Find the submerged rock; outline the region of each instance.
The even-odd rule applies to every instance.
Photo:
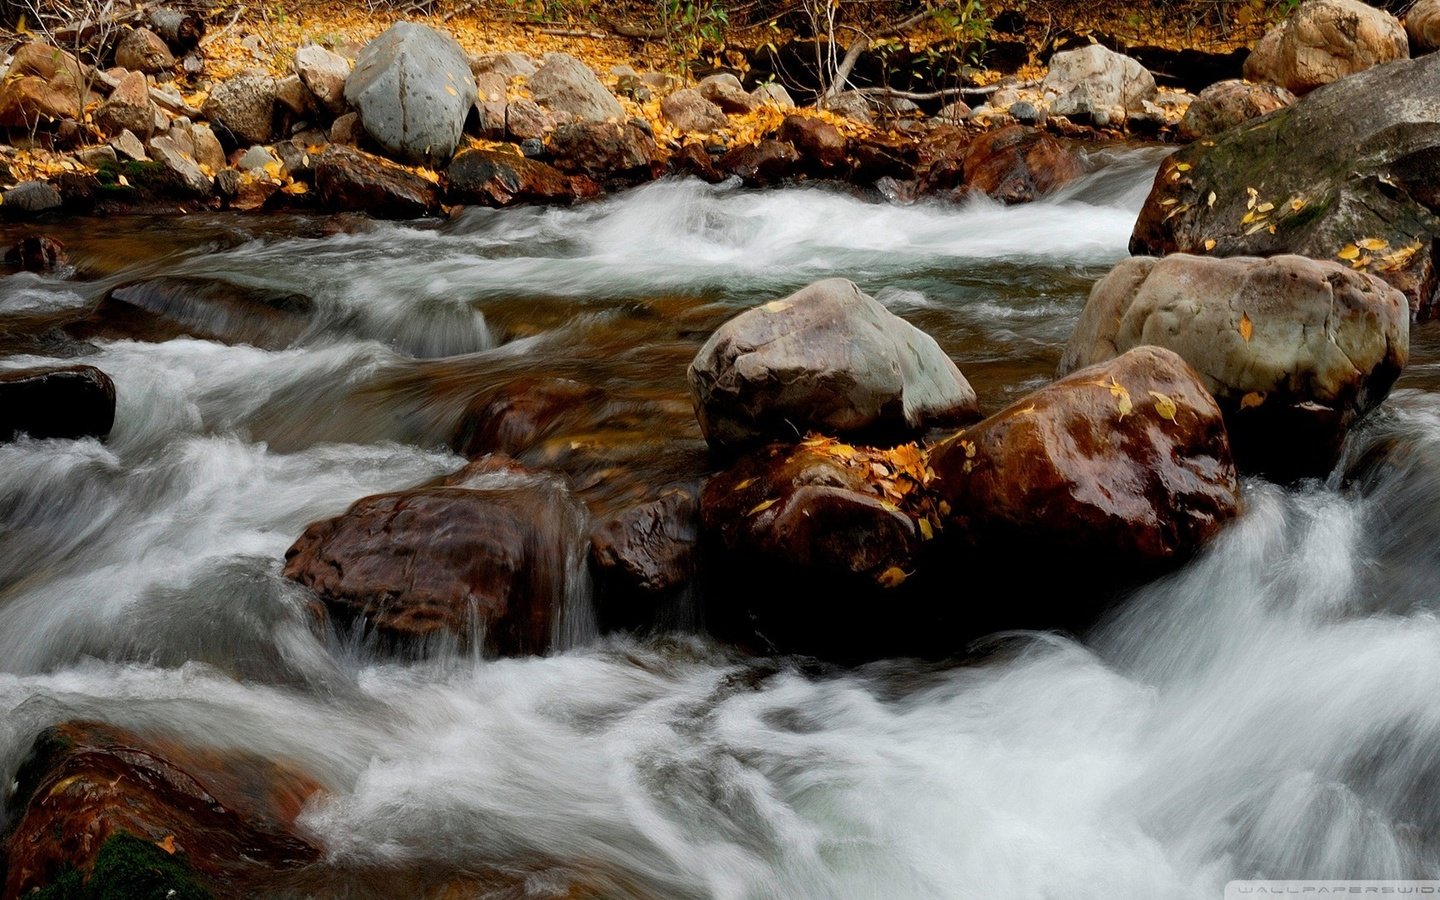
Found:
[[[583,575],[582,514],[563,487],[551,480],[514,471],[482,470],[483,479],[463,472],[448,485],[361,498],[340,516],[311,524],[286,554],[285,575],[310,588],[341,626],[354,625],[404,655],[440,650],[481,648],[493,655],[542,654],[555,647],[566,618],[584,611],[566,608]]]
[[[53,271],[68,264],[69,260],[63,244],[58,240],[42,235],[32,235],[19,239],[6,253],[4,259],[5,263],[26,271],[45,273]]]
[[[344,98],[358,110],[365,131],[383,150],[407,162],[431,165],[442,164],[453,156],[462,136],[465,121],[477,97],[477,88],[464,52],[454,38],[422,24],[399,21],[363,48],[345,85]]]
[[[1273,114],[1183,148],[1163,161],[1129,243],[1132,254],[1161,256],[1176,252],[1230,256],[1270,256],[1290,252],[1319,259],[1337,259],[1381,278],[1404,293],[1421,319],[1429,316],[1440,286],[1435,269],[1433,236],[1440,233],[1440,93],[1440,55],[1382,65],[1334,83]]]
[[[473,399],[462,414],[450,442],[450,447],[468,458],[490,453],[521,454],[565,424],[592,422],[591,412],[604,395],[598,388],[568,379],[543,377],[525,377],[506,383]]]
[[[789,296],[748,310],[723,324],[699,351],[688,373],[695,410],[706,438],[715,447],[731,447],[773,440],[797,440],[811,430],[829,434],[905,434],[938,425],[959,423],[979,417],[974,390],[935,341],[841,278],[818,282]]]
[[[241,285],[222,280],[175,276],[162,276],[113,288],[90,316],[67,327],[70,334],[87,339],[100,337],[149,341],[166,341],[182,335],[231,344],[246,344],[275,351],[293,345],[311,325],[312,301],[304,295]]]
[[[1379,279],[1339,264],[1296,257],[1214,259],[1178,254],[1161,259],[1139,258],[1123,262],[1095,286],[1060,363],[1060,374],[1104,361],[1140,345],[1165,346],[1192,366],[1225,415],[1234,455],[1241,468],[1285,479],[1325,475],[1335,464],[1350,426],[1386,397],[1408,358],[1409,313],[1403,295]]]
[[[1240,489],[1221,412],[1197,374],[1173,351],[1147,345],[1075,372],[950,437],[931,452],[936,492],[946,505],[945,539],[993,565],[1026,561],[1054,568],[1073,581],[1096,573],[1111,578],[1154,572],[1191,556],[1240,510]]]
[[[617,596],[633,603],[634,596],[662,596],[684,589],[695,576],[699,523],[699,501],[694,490],[673,489],[654,499],[633,506],[591,531],[591,557],[599,588],[613,601]],[[630,615],[626,624],[643,621],[643,616]]]
[[[13,440],[21,433],[35,438],[63,438],[106,437],[114,424],[116,401],[115,386],[106,374],[90,365],[0,371],[0,442]]]
[[[4,845],[6,860],[5,897],[19,897],[60,880],[69,869],[91,874],[113,893],[103,896],[151,896],[144,890],[161,888],[160,897],[236,896],[262,888],[272,875],[318,861],[322,850],[298,830],[296,820],[305,802],[321,788],[316,781],[288,765],[240,751],[198,748],[168,736],[141,736],[111,725],[79,721],[50,727],[38,735],[16,777],[15,795],[6,802],[15,819]],[[125,870],[126,860],[140,869]]]
[[[1244,63],[1244,74],[1247,79],[1272,83],[1299,95],[1382,63],[1405,58],[1410,54],[1405,28],[1391,14],[1356,0],[1306,0],[1283,22],[1264,36]]]

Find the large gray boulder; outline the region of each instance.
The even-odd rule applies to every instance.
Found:
[[[625,114],[622,105],[604,86],[592,70],[581,61],[567,54],[554,53],[547,56],[539,70],[528,78],[527,86],[538,103],[552,111],[567,114],[578,122],[601,122],[622,119]]]
[[[1404,296],[1377,278],[1336,263],[1286,255],[1265,259],[1242,257],[1223,259],[1178,254],[1159,259],[1143,257],[1123,261],[1095,286],[1060,363],[1060,374],[1105,361],[1138,346],[1153,345],[1173,350],[1194,368],[1225,414],[1237,463],[1243,468],[1287,478],[1324,475],[1335,463],[1348,428],[1385,398],[1408,359],[1409,315]]]
[[[1133,254],[1159,256],[1177,252],[1231,256],[1270,256],[1288,252],[1320,259],[1338,259],[1381,278],[1405,293],[1421,318],[1428,318],[1440,287],[1434,267],[1433,238],[1440,230],[1440,55],[1386,64],[1336,82],[1303,97],[1297,104],[1180,150],[1163,161],[1129,244]]]
[[[811,430],[833,435],[913,432],[934,425],[955,424],[979,418],[975,393],[957,367],[932,338],[893,314],[846,279],[828,279],[811,285],[787,297],[750,309],[722,325],[699,351],[688,372],[692,398],[705,438],[716,447],[738,446],[770,440],[798,440]]]
[[[345,85],[344,98],[358,110],[363,127],[372,139],[389,153],[408,162],[433,165],[448,162],[458,147],[468,113],[476,100],[477,88],[464,51],[452,37],[420,24],[399,21],[363,48]]]
[[[1089,117],[1096,125],[1122,124],[1129,113],[1144,111],[1144,102],[1156,96],[1157,88],[1153,76],[1137,61],[1097,44],[1093,44],[1079,49],[1057,53],[1052,56],[1042,87],[1050,101],[1050,112],[1055,115]]]
[[[1264,36],[1243,65],[1246,79],[1276,84],[1298,95],[1380,64],[1407,57],[1409,53],[1405,29],[1393,15],[1355,0],[1306,0],[1282,23]]]

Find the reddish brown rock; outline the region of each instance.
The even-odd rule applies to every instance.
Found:
[[[725,180],[726,176],[717,170],[713,159],[702,145],[692,142],[685,144],[671,156],[670,169],[673,174],[694,176],[713,184]]]
[[[698,498],[693,491],[675,489],[658,498],[631,508],[612,519],[602,523],[592,531],[592,560],[600,580],[613,593],[629,595],[663,595],[680,589],[690,582],[694,574],[699,512]]]
[[[969,145],[962,159],[966,189],[980,192],[1008,204],[1030,202],[1052,192],[1082,174],[1079,160],[1045,131],[1013,124],[984,134]]]
[[[767,186],[777,183],[794,174],[800,161],[800,157],[793,146],[786,142],[766,139],[756,144],[737,147],[726,153],[715,165],[720,172],[739,177],[747,186]]]
[[[658,157],[654,139],[634,123],[596,122],[577,122],[560,125],[550,137],[550,147],[557,168],[568,173],[586,175],[597,181],[631,181],[648,180],[658,174]]]
[[[176,61],[165,41],[148,28],[128,29],[117,43],[114,54],[116,65],[127,70],[148,74],[155,74],[174,68]]]
[[[1251,120],[1294,104],[1297,98],[1288,91],[1275,85],[1254,83],[1233,79],[1207,86],[1189,105],[1180,125],[1180,135],[1188,140],[1195,140],[1231,129]]]
[[[469,458],[487,453],[520,454],[565,424],[573,424],[577,417],[588,420],[593,417],[589,415],[604,395],[599,389],[568,379],[541,377],[528,377],[509,382],[472,400],[462,415],[451,441],[451,448]]]
[[[149,86],[143,73],[131,72],[124,76],[108,98],[96,111],[95,121],[104,133],[110,136],[116,136],[128,130],[142,139],[148,139],[154,128],[156,107],[149,97]]]
[[[1028,396],[937,446],[931,456],[939,497],[947,504],[946,537],[974,550],[1053,565],[1072,560],[1117,576],[1146,571],[1189,557],[1240,510],[1239,484],[1220,410],[1193,370],[1175,352],[1146,346],[1076,372]]]
[[[4,897],[18,897],[50,884],[69,866],[87,871],[107,838],[123,832],[167,849],[206,881],[206,886],[221,896],[239,896],[258,889],[276,874],[318,861],[321,849],[301,833],[294,822],[305,802],[321,788],[317,782],[288,765],[237,751],[200,749],[168,736],[142,736],[98,722],[71,722],[46,729],[39,735],[16,777],[17,790],[8,807],[18,816],[4,843],[7,865]]]
[[[438,190],[434,184],[406,168],[382,158],[350,147],[332,144],[320,155],[315,165],[315,179],[322,203],[330,209],[345,211],[363,211],[380,218],[413,218],[428,215],[439,209]]]
[[[836,127],[819,118],[797,115],[785,117],[777,135],[779,141],[791,143],[806,164],[823,172],[836,170],[845,163],[847,142],[844,137]]]
[[[357,501],[341,516],[311,524],[286,554],[285,574],[314,591],[329,612],[343,625],[359,622],[364,631],[375,633],[386,647],[406,655],[452,646],[463,650],[479,644],[490,654],[515,655],[543,653],[552,648],[562,618],[579,516],[567,493],[552,481],[505,471],[480,473],[459,483],[489,487],[442,486],[371,496]]]
[[[499,207],[520,203],[567,203],[597,194],[599,189],[588,177],[581,175],[568,175],[549,165],[514,154],[473,148],[459,153],[447,169],[444,182],[446,197],[449,203],[472,204]]]

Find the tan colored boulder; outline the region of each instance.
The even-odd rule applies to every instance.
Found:
[[[88,97],[82,68],[72,54],[38,42],[23,44],[16,50],[9,70],[0,84],[0,127],[32,127],[44,120],[79,119],[83,99]]]
[[[1417,0],[1406,13],[1404,21],[1412,55],[1418,55],[1432,52],[1440,48],[1440,0]]]
[[[341,113],[345,108],[344,88],[351,69],[349,61],[342,56],[317,45],[309,44],[296,50],[293,66],[294,72],[323,106],[333,114]]]
[[[155,105],[150,99],[148,85],[144,73],[133,71],[126,74],[104,103],[100,105],[95,115],[95,123],[107,136],[117,136],[127,129],[142,138],[148,138],[154,129]]]
[[[115,64],[123,69],[150,74],[155,74],[175,68],[176,61],[169,48],[158,35],[146,28],[128,30],[121,38],[116,47],[115,54]]]
[[[1228,130],[1251,120],[1291,105],[1296,102],[1296,96],[1284,88],[1272,84],[1256,83],[1233,79],[1215,83],[1207,87],[1190,103],[1180,124],[1180,135],[1187,140],[1195,140]]]
[[[1284,255],[1266,259],[1242,257],[1221,259],[1178,254],[1160,259],[1143,257],[1126,260],[1096,284],[1061,360],[1060,373],[1106,360],[1140,345],[1163,346],[1177,353],[1194,367],[1226,416],[1237,461],[1245,469],[1279,477],[1322,476],[1334,465],[1349,427],[1386,397],[1408,359],[1409,311],[1405,296],[1379,279],[1337,263]]]
[[[726,116],[720,107],[703,97],[697,90],[686,88],[674,92],[663,99],[661,103],[661,114],[683,134],[708,134],[725,127],[727,123]]]
[[[1306,0],[1283,22],[1264,36],[1243,65],[1246,79],[1279,85],[1298,95],[1379,64],[1409,57],[1409,47],[1405,29],[1393,15],[1356,0]]]

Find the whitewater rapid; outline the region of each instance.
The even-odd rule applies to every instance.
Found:
[[[937,336],[994,403],[1045,379],[1094,278],[1119,259],[1154,170],[1155,154],[1107,154],[1063,194],[1032,205],[885,205],[830,189],[751,190],[668,181],[577,208],[469,212],[440,225],[353,223],[335,234],[306,223],[196,221],[193,233],[137,251],[117,233],[68,237],[78,274],[67,279],[17,275],[0,282],[0,315],[76,307],[120,284],[165,273],[301,292],[315,309],[292,346],[270,350],[186,337],[155,342],[97,339],[76,358],[112,375],[120,402],[109,442],[22,441],[0,447],[0,766],[11,773],[42,726],[87,717],[296,761],[329,789],[301,818],[337,866],[381,864],[463,872],[519,860],[585,861],[644,895],[704,898],[1218,898],[1231,878],[1435,877],[1440,867],[1440,625],[1435,616],[1440,569],[1440,400],[1427,390],[1401,389],[1351,443],[1357,477],[1289,490],[1249,482],[1244,517],[1188,567],[1135,593],[1090,634],[997,636],[961,662],[887,661],[856,669],[742,656],[699,635],[611,636],[544,658],[386,663],[358,643],[312,633],[302,590],[279,576],[283,553],[308,522],[338,513],[362,495],[419,484],[464,465],[443,443],[455,402],[425,389],[426,379],[559,367],[678,394],[698,333],[735,309],[833,274],[849,277]],[[1024,572],[996,572],[954,589],[957,604],[988,600]],[[0,360],[0,369],[58,363],[60,358],[25,354]]]

